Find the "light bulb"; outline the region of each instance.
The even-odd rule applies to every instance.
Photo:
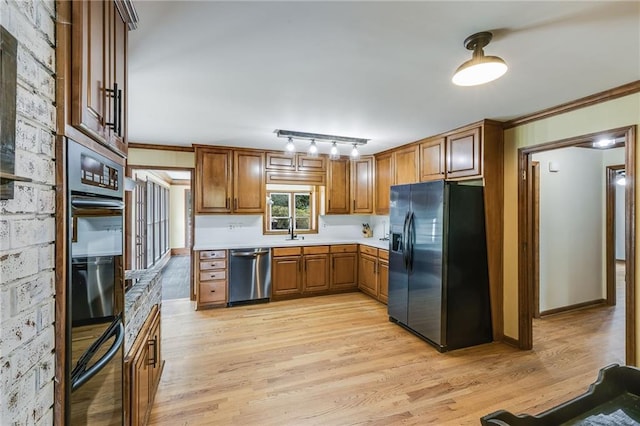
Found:
[[[294,152],[295,150],[295,146],[291,137],[289,137],[286,146],[286,151],[290,152]]]
[[[334,141],[332,144],[330,151],[330,155],[335,158],[339,156],[339,152],[338,150],[337,143]]]
[[[354,159],[359,157],[359,152],[356,144],[353,144],[353,147],[350,154],[353,159],[354,157]]]
[[[311,154],[317,154],[318,150],[317,146],[315,142],[316,141],[312,139],[309,148],[308,152]]]

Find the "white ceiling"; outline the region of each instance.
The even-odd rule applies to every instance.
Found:
[[[485,118],[500,120],[511,119],[612,88],[640,79],[640,2],[511,1],[341,2],[322,1],[272,2],[139,1],[135,3],[140,19],[139,28],[129,34],[129,140],[133,142],[176,145],[204,144],[283,149],[285,141],[274,136],[274,128],[371,139],[361,152],[372,153],[439,133]],[[468,35],[481,31],[493,31],[494,37],[484,54],[503,57],[510,69],[501,79],[479,87],[457,87],[450,82],[454,70],[472,55],[462,44]],[[329,145],[321,145],[321,152],[328,152]]]

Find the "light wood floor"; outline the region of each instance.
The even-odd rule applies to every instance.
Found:
[[[502,408],[515,412],[537,413],[584,392],[596,379],[598,370],[611,363],[624,363],[624,305],[588,309],[534,321],[534,351],[521,351],[501,343],[493,343],[441,354],[426,343],[387,320],[386,306],[360,293],[352,293],[248,306],[194,312],[188,300],[163,301],[162,316],[163,355],[166,363],[150,420],[151,425],[386,425],[392,424],[451,425],[478,424],[481,416]]]

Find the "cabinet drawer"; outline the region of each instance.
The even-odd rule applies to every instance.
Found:
[[[201,251],[200,254],[200,259],[211,259],[222,258],[226,258],[226,250],[213,250],[209,251]]]
[[[226,270],[211,270],[213,271],[208,271],[200,272],[200,281],[215,280],[222,280],[226,279]]]
[[[274,257],[281,256],[290,256],[299,255],[301,252],[301,247],[282,247],[278,248],[274,248],[273,251],[273,255]]]
[[[200,262],[200,269],[201,271],[205,270],[218,269],[225,269],[226,267],[226,259],[219,259],[221,260],[201,261]]]
[[[199,302],[226,302],[226,280],[217,280],[215,281],[201,282],[199,288]]]
[[[304,246],[303,249],[304,254],[328,254],[329,252],[329,246]]]
[[[360,253],[368,254],[373,256],[377,256],[378,254],[378,249],[368,246],[364,245],[360,245]]]
[[[378,257],[381,259],[388,260],[389,258],[389,254],[388,250],[379,249],[378,252]]]
[[[355,244],[346,244],[342,245],[332,245],[330,248],[330,252],[333,253],[357,252],[357,245]]]

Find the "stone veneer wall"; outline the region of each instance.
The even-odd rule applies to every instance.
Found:
[[[125,344],[124,352],[125,356],[128,354],[135,339],[139,333],[150,312],[152,307],[156,304],[161,305],[162,293],[162,273],[158,267],[148,270],[135,271],[126,275],[126,278],[139,278],[139,280],[132,288],[128,290],[125,296]]]
[[[53,76],[55,68],[55,1],[31,0],[0,0],[0,22],[18,41],[17,60],[16,175],[33,179],[31,183],[15,183],[15,195],[13,200],[0,201],[0,425],[49,425],[53,423],[54,375],[55,263],[54,241],[55,237],[55,137],[55,81]]]

